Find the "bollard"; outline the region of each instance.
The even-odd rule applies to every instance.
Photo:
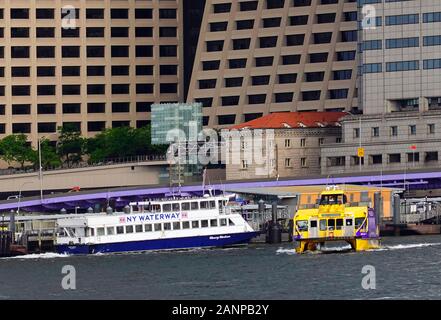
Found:
[[[374,210],[376,217],[377,225],[380,225],[381,223],[380,219],[381,217],[381,195],[379,192],[375,192],[374,195]]]
[[[11,240],[12,243],[15,243],[15,211],[13,210],[10,211],[10,215],[9,230],[10,230],[12,239]]]
[[[281,237],[282,229],[280,225],[277,220],[277,202],[273,202],[272,205],[272,220],[268,228],[266,236],[266,242],[272,244],[277,243],[281,243]]]
[[[264,230],[264,226],[265,220],[264,222],[265,210],[265,204],[264,200],[260,199],[258,202],[258,213],[259,217],[257,223],[258,226],[262,228],[260,231]]]
[[[395,236],[399,236],[400,234],[400,225],[399,227],[401,217],[400,216],[400,206],[401,208],[400,201],[400,197],[398,194],[394,194],[393,199],[393,212],[394,230],[394,234]]]
[[[123,212],[126,214],[129,214],[130,212],[130,207],[131,206],[127,205],[123,208]]]
[[[92,207],[90,207],[87,209],[87,213],[90,214],[94,213],[94,211]]]
[[[63,207],[60,211],[60,214],[66,214],[67,212],[68,211],[64,208]]]
[[[110,215],[111,213],[112,215],[113,211],[112,207],[108,206],[106,210],[106,213]]]

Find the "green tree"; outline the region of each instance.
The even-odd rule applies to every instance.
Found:
[[[131,127],[122,127],[107,129],[98,134],[93,138],[88,139],[87,143],[86,152],[90,157],[91,162],[101,161],[105,159],[114,158],[135,156],[139,155],[164,154],[167,148],[162,146],[151,146],[151,135],[150,126],[136,129]]]
[[[43,168],[46,169],[60,166],[61,165],[61,161],[60,156],[56,153],[56,148],[50,145],[50,141],[47,139],[43,139],[40,144],[41,148],[41,162]],[[35,163],[34,161],[34,166],[37,167],[39,166],[39,160],[37,156]]]
[[[25,162],[34,162],[37,157],[37,152],[32,149],[31,145],[27,143],[27,139],[26,135],[22,134],[15,134],[7,136],[0,141],[0,157],[4,160],[9,164],[14,161],[20,163],[22,170],[24,167]]]
[[[74,125],[67,124],[61,127],[58,127],[59,137],[56,148],[57,153],[66,164],[67,164],[69,168],[72,164],[80,162],[82,159],[85,140],[81,135],[81,132],[78,131]]]

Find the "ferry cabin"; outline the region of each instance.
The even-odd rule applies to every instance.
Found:
[[[324,192],[321,196],[318,210],[316,209],[306,209],[299,211],[296,217],[296,224],[295,228],[298,236],[301,238],[324,238],[347,237],[353,237],[359,234],[367,232],[367,206],[354,206],[348,205],[346,196],[342,191],[337,193],[334,191],[329,193]]]
[[[166,249],[211,245],[216,246],[213,240],[225,240],[216,242],[223,245],[237,240],[241,243],[249,239],[256,234],[240,214],[231,214],[226,206],[228,199],[224,197],[211,197],[209,198],[196,198],[162,201],[150,201],[131,203],[130,213],[100,214],[86,215],[82,217],[59,219],[58,224],[60,231],[57,241],[58,246],[71,246],[87,244],[94,246],[93,250],[82,248],[84,250],[104,252],[127,251],[120,244],[117,249],[113,246],[103,246],[107,244],[133,243],[129,249],[137,250],[160,249]],[[142,242],[158,240],[169,240],[182,238],[186,241],[176,241],[158,242],[152,246]]]

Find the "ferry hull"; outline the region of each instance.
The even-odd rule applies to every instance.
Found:
[[[56,245],[57,252],[61,254],[85,254],[129,252],[156,250],[163,250],[184,249],[210,247],[221,247],[235,245],[246,244],[259,233],[256,232],[246,232],[242,233],[215,235],[189,237],[136,241],[114,243],[94,244],[64,245]]]

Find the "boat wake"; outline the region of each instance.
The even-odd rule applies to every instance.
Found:
[[[441,243],[419,243],[415,244],[402,244],[387,246],[382,246],[382,247],[378,249],[373,249],[368,251],[379,251],[396,250],[407,249],[418,248],[434,246],[441,246]]]
[[[61,258],[65,258],[70,256],[66,254],[50,253],[51,252],[47,253],[35,254],[19,255],[21,256],[8,257],[0,258],[3,259],[46,259]]]
[[[295,249],[291,249],[279,248],[276,252],[277,255],[282,254],[293,255],[297,254],[296,253]]]

